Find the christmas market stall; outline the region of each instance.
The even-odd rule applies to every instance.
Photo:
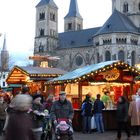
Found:
[[[53,94],[54,90],[53,88],[49,86],[51,88],[46,89],[47,87],[47,85],[45,89],[44,82],[45,82],[51,79],[62,75],[67,72],[57,68],[43,67],[24,66],[14,66],[10,73],[9,74],[6,80],[8,85],[8,86],[13,88],[13,94],[16,94],[16,92],[20,91],[23,86],[25,86],[29,87],[30,91],[31,94],[35,93],[38,90],[42,90],[40,91],[47,93],[45,94],[52,92]]]
[[[82,68],[80,68],[65,74],[64,75],[49,81],[45,83],[47,84],[57,86],[59,85],[62,89],[65,89],[67,96],[72,103],[75,110],[75,115],[76,115],[78,111],[80,113],[81,104],[84,99],[86,94],[90,94],[90,95],[94,102],[96,95],[100,93],[102,97],[106,91],[107,92],[108,92],[111,99],[111,101],[106,105],[106,109],[104,114],[106,118],[105,119],[105,125],[106,129],[112,129],[116,127],[115,124],[113,125],[114,121],[115,121],[113,116],[115,112],[116,106],[119,96],[123,95],[127,97],[129,101],[131,99],[131,95],[134,94],[133,88],[134,82],[134,78],[139,74],[137,70],[133,67],[132,67],[128,64],[121,61],[106,61],[108,62],[104,62],[96,64],[89,65]],[[74,122],[80,124],[78,125],[82,124],[77,122],[79,122],[79,118]],[[80,126],[79,129],[81,128]]]

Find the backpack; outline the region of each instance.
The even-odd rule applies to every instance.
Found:
[[[85,116],[91,116],[92,114],[92,104],[89,100],[88,102],[85,102],[84,105],[84,110]]]

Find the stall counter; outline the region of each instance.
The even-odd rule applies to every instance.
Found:
[[[105,130],[113,130],[117,129],[116,116],[116,109],[110,109],[112,110],[106,109],[108,110],[103,110],[103,117]],[[74,109],[74,114],[73,123],[73,127],[75,131],[82,131],[82,122],[81,109]]]

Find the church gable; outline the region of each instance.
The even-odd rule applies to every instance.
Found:
[[[138,29],[132,22],[128,17],[116,10],[114,10],[113,14],[112,14],[102,27],[96,34],[96,36],[102,34],[104,34],[116,32],[127,32],[125,33],[129,32],[138,34],[138,32],[139,34]]]

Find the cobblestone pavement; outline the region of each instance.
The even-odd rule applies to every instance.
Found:
[[[99,134],[101,133],[94,132],[90,134],[84,134],[80,132],[75,132],[74,135],[74,140],[115,140],[116,136],[116,132],[112,131],[108,131],[104,133]],[[132,135],[131,140],[140,140],[140,136],[133,136]],[[124,132],[121,140],[126,140],[126,136]],[[0,136],[0,140],[3,140],[2,136],[1,138]]]

